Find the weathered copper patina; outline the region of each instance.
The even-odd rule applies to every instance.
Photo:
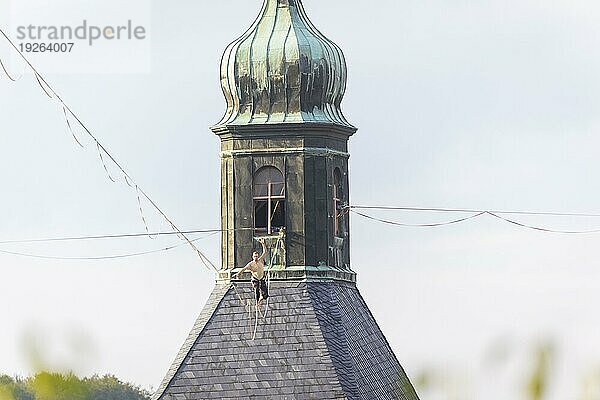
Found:
[[[308,123],[312,122],[332,124],[352,128],[342,113],[341,104],[346,88],[347,68],[343,53],[338,46],[318,31],[307,17],[302,2],[295,0],[265,0],[261,13],[249,30],[227,47],[221,62],[221,83],[227,102],[227,112],[215,128],[233,125],[295,123]]]

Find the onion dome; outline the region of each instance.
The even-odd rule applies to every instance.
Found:
[[[335,125],[353,133],[356,129],[346,120],[341,110],[341,104],[346,88],[347,68],[344,56],[340,48],[317,30],[307,17],[301,0],[265,0],[261,13],[247,32],[228,46],[224,53],[221,64],[221,85],[228,104],[225,116],[213,129],[217,132],[227,128],[245,125],[286,124],[320,124]]]

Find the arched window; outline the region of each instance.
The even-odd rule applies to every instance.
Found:
[[[254,222],[255,232],[259,234],[271,234],[285,228],[285,182],[284,177],[280,170],[274,167],[268,166],[260,169],[255,173],[253,183],[254,217]]]
[[[342,182],[342,175],[340,169],[336,168],[334,171],[333,200],[334,210],[335,210],[334,214],[335,218],[334,223],[334,231],[336,237],[343,237],[345,232],[344,231],[345,227],[344,218],[344,198]]]

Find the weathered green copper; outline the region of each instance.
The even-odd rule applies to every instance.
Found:
[[[347,68],[344,56],[339,47],[320,33],[308,19],[301,0],[265,0],[261,13],[249,30],[227,47],[221,62],[221,83],[227,102],[227,111],[222,119],[212,130],[243,125],[317,123],[332,125],[353,129],[342,113],[341,104],[346,88]]]

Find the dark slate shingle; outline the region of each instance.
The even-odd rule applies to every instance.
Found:
[[[164,380],[154,396],[153,400],[260,399],[289,400],[320,399],[376,400],[418,400],[416,393],[365,303],[355,285],[338,282],[317,283],[313,282],[272,282],[271,297],[266,317],[260,317],[254,341],[255,311],[246,304],[253,295],[248,283],[237,283],[237,293],[233,286],[217,286]]]

